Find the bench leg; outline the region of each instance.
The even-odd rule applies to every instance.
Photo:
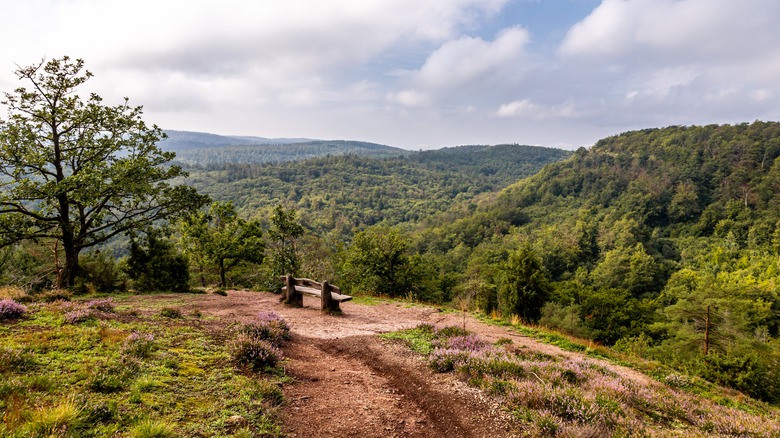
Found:
[[[286,278],[286,296],[284,301],[285,303],[294,307],[303,307],[303,295],[295,290],[295,286],[292,275],[288,275]]]
[[[322,281],[321,298],[321,311],[324,313],[341,313],[339,302],[332,299],[331,291],[330,286],[327,281]]]

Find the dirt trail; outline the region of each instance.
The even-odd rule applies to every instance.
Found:
[[[319,312],[319,300],[304,298],[304,308],[290,308],[279,303],[277,294],[228,290],[228,297],[213,295],[159,295],[160,299],[183,300],[182,310],[198,310],[205,316],[204,323],[214,325],[215,331],[224,331],[224,327],[232,322],[250,319],[260,311],[274,310],[289,322],[293,334],[291,340],[284,348],[288,360],[285,371],[295,380],[285,386],[286,404],[281,410],[285,433],[291,437],[502,437],[522,434],[507,415],[494,401],[456,379],[452,374],[433,373],[420,357],[399,343],[380,339],[376,334],[417,326],[422,323],[441,325],[463,324],[462,315],[441,313],[436,308],[390,303],[367,306],[350,302],[342,303],[343,316],[324,315]],[[500,327],[491,326],[467,317],[466,328],[492,342],[502,337],[512,339],[513,346],[563,357],[575,355]],[[645,376],[632,370],[605,363],[623,375],[647,384],[651,381]]]

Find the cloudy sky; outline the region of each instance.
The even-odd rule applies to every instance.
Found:
[[[426,149],[465,144],[519,143],[571,148],[590,145],[602,137],[641,127],[780,120],[780,0],[184,0],[1,0],[0,90],[9,91],[20,85],[13,73],[16,68],[64,55],[83,59],[95,76],[88,85],[109,103],[119,103],[123,96],[144,107],[146,120],[167,129],[198,131],[230,135],[363,140],[411,149]]]

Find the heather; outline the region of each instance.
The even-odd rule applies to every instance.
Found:
[[[27,311],[27,308],[13,300],[9,299],[0,300],[0,321],[6,320],[10,320],[22,317]]]
[[[433,346],[426,359],[435,372],[452,372],[471,385],[479,388],[497,399],[512,415],[520,428],[534,436],[667,436],[680,433],[685,436],[772,437],[780,435],[780,417],[775,410],[756,402],[747,402],[741,395],[721,396],[711,399],[696,395],[690,390],[703,384],[697,379],[678,374],[669,374],[659,381],[585,357],[566,353],[551,355],[516,347],[505,340],[492,345],[474,334],[465,335],[454,329],[424,327],[396,333],[387,337],[403,339],[405,332],[417,339],[421,332],[429,334],[427,340]]]

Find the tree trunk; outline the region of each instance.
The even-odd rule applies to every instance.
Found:
[[[72,287],[75,283],[77,272],[78,274],[79,262],[78,258],[80,250],[77,246],[71,226],[67,221],[63,221],[60,225],[62,233],[62,239],[63,251],[65,254],[65,263],[56,288],[60,289]],[[66,201],[61,199],[61,212],[67,217],[69,206]]]
[[[65,255],[65,262],[61,273],[58,277],[59,284],[56,285],[58,289],[68,288],[74,286],[79,267],[79,251],[72,243],[69,245],[63,244],[63,247]]]
[[[225,268],[224,259],[220,259],[219,261],[220,277],[220,287],[224,288],[225,286],[226,288],[226,279]]]

